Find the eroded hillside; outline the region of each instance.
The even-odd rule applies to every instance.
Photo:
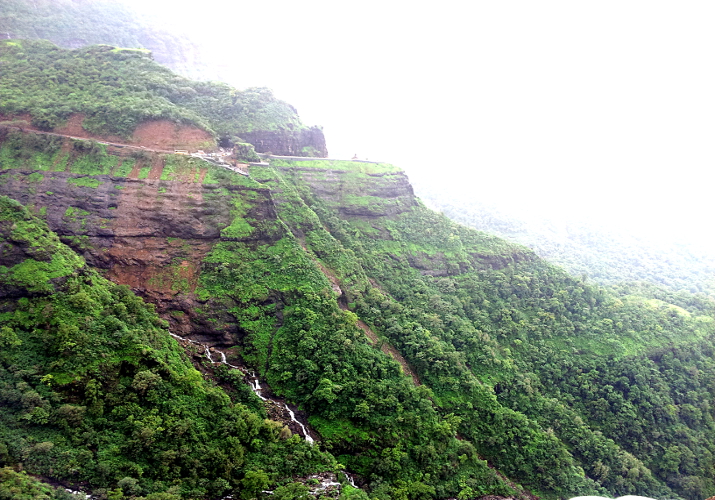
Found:
[[[224,389],[218,388],[196,371],[153,308],[131,293],[128,287],[110,283],[58,239],[43,222],[14,200],[0,195],[0,348],[0,462],[93,492],[98,498],[129,496],[166,499],[220,497],[237,489],[251,496],[275,483],[315,472],[338,471],[334,458],[321,452],[277,422],[265,419],[267,413],[239,377],[224,376]],[[14,498],[69,498],[53,493],[4,468],[2,492]]]
[[[4,69],[0,75],[0,121],[29,129],[58,132],[63,134],[138,145],[154,149],[211,149],[217,145],[230,146],[251,143],[260,152],[289,155],[326,157],[327,151],[322,129],[303,125],[297,112],[291,105],[274,97],[271,91],[265,88],[251,88],[241,91],[221,83],[191,81],[154,62],[149,51],[100,45],[73,50],[61,49],[44,40],[2,40],[0,44],[0,61]]]
[[[49,139],[16,132],[0,146],[2,191],[30,206],[63,240],[116,283],[125,284],[156,307],[174,333],[226,349],[269,384],[271,392],[302,408],[322,449],[332,452],[373,498],[472,498],[487,494],[513,494],[514,483],[506,483],[494,470],[535,493],[551,497],[599,493],[698,498],[712,491],[713,378],[713,318],[706,312],[640,299],[620,300],[540,260],[528,249],[464,228],[425,208],[415,197],[404,173],[391,165],[356,162],[274,160],[270,166],[252,166],[249,178],[198,160],[172,155],[131,160],[103,147],[86,152],[46,144]]]

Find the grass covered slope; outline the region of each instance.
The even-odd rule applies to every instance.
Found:
[[[240,340],[241,355],[270,385],[273,392],[297,404],[310,415],[309,422],[322,438],[322,445],[350,470],[365,478],[372,498],[388,500],[398,498],[442,498],[460,493],[509,494],[513,491],[479,457],[471,444],[454,438],[459,418],[440,414],[433,405],[429,389],[416,387],[401,371],[399,365],[372,345],[357,324],[355,314],[340,309],[326,277],[297,239],[283,228],[274,228],[277,237],[273,243],[228,241],[218,243],[204,261],[198,296],[207,303],[202,313],[209,319],[218,310],[226,310],[234,317],[243,336]],[[317,218],[309,212],[293,212],[294,218],[306,224],[317,223]]]
[[[168,120],[197,127],[218,137],[231,140],[243,133],[258,130],[290,130],[304,128],[293,106],[275,98],[269,89],[255,88],[239,91],[221,83],[191,81],[154,62],[147,50],[115,48],[106,44],[73,50],[61,49],[43,40],[3,40],[0,44],[0,61],[4,70],[0,74],[0,114],[11,115],[31,114],[33,125],[48,130],[59,126],[74,113],[86,115],[83,126],[90,133],[129,137],[140,123],[150,120]]]
[[[17,203],[4,197],[0,199],[0,244],[2,248],[0,325],[0,463],[9,465],[21,462],[26,470],[72,483],[85,483],[100,493],[120,488],[128,495],[168,492],[172,495],[160,498],[188,498],[217,497],[237,490],[247,499],[279,478],[336,468],[335,461],[297,436],[287,437],[280,424],[265,419],[241,404],[233,404],[223,390],[210,386],[192,366],[155,313],[125,287],[112,285],[71,254],[48,229],[46,225]]]
[[[132,225],[148,229],[158,217],[160,234],[180,226],[194,231],[211,222],[211,241],[196,261],[195,287],[177,286],[186,277],[163,266],[180,301],[182,333],[218,346],[256,371],[265,387],[306,413],[318,444],[312,448],[265,418],[261,403],[244,387],[232,393],[245,407],[203,381],[187,362],[155,314],[125,288],[108,283],[56,239],[39,220],[11,201],[3,201],[0,321],[4,329],[0,379],[2,460],[57,478],[144,496],[168,490],[188,498],[219,496],[237,488],[242,496],[307,472],[335,468],[334,455],[372,499],[472,498],[488,494],[524,496],[524,489],[551,499],[583,494],[639,495],[699,500],[713,493],[713,396],[715,375],[712,308],[707,301],[664,295],[647,299],[636,294],[614,296],[541,260],[524,247],[465,228],[423,207],[402,171],[390,165],[315,160],[252,168],[249,178],[178,155],[155,155],[157,161],[117,153],[103,144],[9,132],[0,147],[6,191],[34,205],[31,209],[52,223],[60,216],[59,234],[70,243],[106,218],[131,206],[149,206],[132,215]],[[179,205],[145,204],[139,196],[105,206],[105,201],[129,194],[134,183],[154,204],[180,192]],[[102,250],[90,239],[81,244],[88,260]],[[216,371],[221,382],[242,384],[238,377]],[[162,253],[184,248],[173,237]],[[61,195],[64,205],[43,203]],[[152,228],[136,241],[146,245]]]
[[[334,173],[326,162],[319,175],[297,164],[251,171],[260,181],[273,184],[283,220],[296,220],[290,227],[319,261],[336,276],[345,304],[387,341],[397,347],[431,391],[438,411],[461,419],[456,431],[475,445],[477,452],[511,478],[546,495],[568,496],[604,488],[612,495],[637,494],[668,498],[676,494],[696,500],[714,494],[713,460],[715,428],[711,403],[715,365],[712,359],[714,334],[712,310],[697,299],[681,306],[634,296],[619,299],[535,257],[529,250],[460,226],[418,204],[391,214],[351,213],[325,185]],[[350,205],[359,204],[354,197],[365,196],[368,204],[375,180],[362,173],[365,182],[345,187],[351,191]],[[299,208],[317,220],[294,216]]]
[[[127,5],[109,0],[85,0],[78,2],[71,0],[0,0],[0,31],[13,39],[48,39],[60,47],[73,48],[96,44],[108,44],[121,47],[145,48],[151,50],[157,61],[188,77],[212,80],[218,80],[215,69],[211,69],[203,59],[200,48],[195,40],[191,40],[189,34],[178,32],[175,26],[169,27],[142,16]]]

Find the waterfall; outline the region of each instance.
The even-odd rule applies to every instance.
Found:
[[[220,355],[220,361],[214,361],[212,357],[210,348],[205,344],[170,333],[171,336],[179,340],[199,346],[204,348],[204,353],[207,359],[213,364],[223,364],[233,369],[241,371],[244,375],[248,375],[246,371],[239,367],[228,363],[226,356],[224,352],[214,348],[214,351]],[[310,435],[305,425],[296,418],[295,414],[286,403],[278,401],[270,400],[287,410],[292,422],[295,422],[301,429],[307,442],[314,444],[314,440]],[[262,389],[256,374],[253,371],[250,375],[250,385],[254,393],[263,401],[268,401],[268,399],[262,395]]]

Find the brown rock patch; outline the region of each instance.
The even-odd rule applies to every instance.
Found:
[[[173,123],[167,120],[158,120],[141,123],[135,130],[130,143],[153,149],[167,150],[184,149],[193,150],[212,147],[214,143],[212,136],[207,132],[194,127]]]
[[[81,138],[107,141],[120,143],[127,142],[119,136],[108,135],[104,136],[90,133],[81,126],[85,118],[85,114],[75,113],[70,116],[64,125],[53,130],[54,133]]]
[[[155,120],[142,123],[136,128],[131,138],[127,139],[112,135],[99,135],[91,133],[83,128],[84,114],[74,112],[62,126],[51,131],[54,133],[76,138],[87,139],[139,146],[149,149],[168,151],[179,149],[194,151],[198,149],[211,149],[216,145],[213,137],[207,132],[196,127],[176,123],[166,120]],[[19,125],[23,130],[40,131],[37,127],[31,125],[32,118],[30,114],[13,115],[0,115],[0,121],[27,122]]]

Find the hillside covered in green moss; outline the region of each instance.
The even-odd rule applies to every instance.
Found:
[[[715,494],[715,302],[703,295],[624,288],[616,293],[571,275],[520,245],[460,225],[424,207],[401,169],[385,163],[275,159],[251,166],[248,175],[196,158],[167,152],[166,148],[126,147],[42,132],[80,124],[86,136],[132,142],[141,126],[162,122],[190,128],[224,144],[251,142],[260,151],[283,147],[304,156],[326,156],[321,131],[303,126],[295,110],[265,89],[236,90],[222,84],[190,81],[155,63],[146,51],[103,45],[67,50],[47,42],[14,39],[0,41],[0,261],[0,495],[67,497],[39,480],[83,489],[101,499],[334,498],[362,500],[474,499],[488,496],[553,499],[592,494],[700,500]],[[339,484],[318,492],[318,473]]]
[[[48,40],[61,47],[73,49],[96,44],[108,44],[122,47],[143,48],[151,51],[158,62],[187,77],[217,80],[217,76],[203,59],[205,52],[195,40],[191,40],[187,33],[177,32],[176,27],[168,27],[155,20],[141,15],[123,3],[109,0],[0,0],[0,32],[10,39],[39,39]]]
[[[87,133],[129,139],[139,125],[162,120],[198,129],[226,146],[242,142],[241,135],[249,134],[259,148],[267,139],[276,154],[327,155],[320,128],[308,128],[302,124],[296,110],[285,102],[275,98],[268,88],[253,88],[239,91],[221,83],[191,81],[154,62],[149,51],[137,49],[124,49],[106,45],[97,45],[74,50],[62,49],[42,40],[5,40],[0,43],[0,62],[4,70],[0,73],[0,114],[21,127],[24,116],[29,115],[29,124],[41,130],[61,129],[72,116],[81,116],[81,126]]]
[[[70,246],[61,246],[40,221],[12,202],[5,200],[6,249],[3,253],[4,330],[3,463],[94,489],[139,496],[166,491],[184,498],[216,498],[233,488],[241,498],[252,498],[251,479],[266,478],[260,488],[282,487],[310,472],[343,468],[363,491],[344,487],[342,495],[379,499],[476,498],[486,495],[563,498],[580,494],[637,495],[698,500],[713,495],[714,370],[714,305],[708,300],[677,301],[620,295],[576,279],[522,247],[464,227],[426,208],[414,195],[404,172],[389,164],[310,160],[251,167],[249,178],[193,158],[148,154],[140,159],[103,145],[11,131],[0,136],[0,193],[22,201]],[[230,362],[253,372],[274,398],[294,405],[318,442],[312,446],[263,419],[271,409],[252,395],[242,375],[215,367],[186,349],[203,378],[188,363],[169,331],[225,352]],[[102,279],[95,269],[154,305],[156,313],[126,288]],[[65,411],[81,424],[64,424]]]

